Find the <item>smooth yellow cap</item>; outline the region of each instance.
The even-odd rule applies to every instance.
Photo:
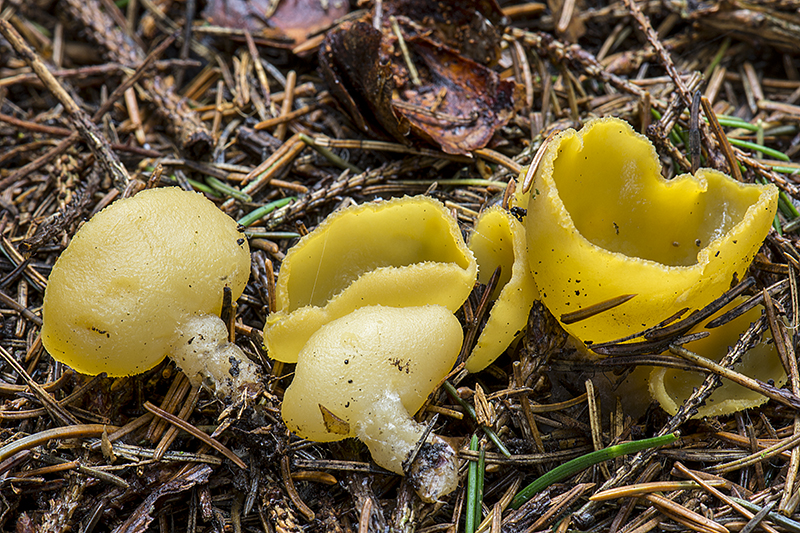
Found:
[[[249,277],[250,259],[248,243],[235,222],[201,194],[169,187],[143,191],[131,198],[119,200],[96,215],[79,230],[53,267],[44,296],[42,342],[53,357],[81,373],[94,375],[105,372],[110,376],[127,376],[151,369],[166,356],[179,336],[176,328],[190,317],[199,314],[220,314],[224,287],[230,287],[234,300],[241,295]]]

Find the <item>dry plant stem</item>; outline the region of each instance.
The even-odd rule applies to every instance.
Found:
[[[474,159],[468,156],[453,154],[447,154],[443,152],[423,147],[411,147],[396,143],[384,141],[348,139],[333,139],[326,136],[318,136],[313,139],[315,144],[318,146],[329,148],[336,148],[357,149],[371,151],[383,151],[439,158],[462,163],[473,163]],[[508,159],[501,154],[497,154],[503,158]],[[496,163],[503,164],[499,159]],[[490,159],[488,153],[487,151],[487,159]],[[327,100],[321,100],[322,104]],[[512,160],[512,165],[516,164]],[[295,113],[301,110],[296,110]]]
[[[318,109],[325,103],[330,103],[330,101],[323,100],[286,113],[273,118],[268,119],[258,123],[254,127],[255,130],[261,130],[270,128],[276,126],[283,125]]]
[[[285,97],[281,105],[281,109],[280,116],[286,116],[291,112],[294,101],[294,94],[297,78],[297,73],[293,70],[286,75]],[[283,141],[287,132],[287,126],[286,122],[281,122],[276,128],[274,136],[279,140]]]
[[[96,123],[103,118],[113,106],[125,93],[129,88],[133,87],[172,43],[175,37],[170,36],[156,47],[137,68],[135,72],[113,91],[92,117],[92,121]],[[77,132],[72,134],[46,153],[0,181],[0,190],[24,178],[42,167],[59,155],[63,153],[81,138]]]
[[[713,466],[706,469],[707,473],[722,475],[766,460],[800,444],[800,435],[795,435],[763,450],[756,453],[735,461]]]
[[[293,153],[297,145],[305,146],[300,139],[299,134],[295,134],[285,142],[266,159],[243,178],[240,185],[245,186],[242,190],[245,194],[250,194],[268,184],[271,179],[283,166],[277,163],[282,162],[289,153]],[[227,210],[234,205],[234,199],[229,199],[220,206],[223,211]]]
[[[602,422],[600,419],[600,407],[599,400],[596,395],[594,385],[591,379],[587,379],[585,383],[587,403],[589,414],[592,442],[595,451],[601,450],[604,446],[602,439]],[[605,479],[610,478],[607,461],[599,464],[600,471]]]
[[[485,148],[481,148],[474,151],[473,153],[479,157],[500,165],[508,169],[513,175],[515,177],[521,173],[523,166],[502,154],[493,150]]]
[[[529,63],[524,49],[518,40],[509,37],[507,40],[511,43],[512,49],[512,58],[514,62],[515,72],[515,79],[523,78],[526,92],[525,108],[522,110],[530,113],[533,108],[534,96],[533,79]]]
[[[695,481],[660,481],[658,482],[640,483],[600,492],[593,494],[589,499],[593,501],[603,501],[620,498],[626,498],[635,497],[654,492],[662,492],[680,490],[692,490],[704,487]],[[724,483],[714,481],[706,484],[709,486],[723,486]]]
[[[648,41],[654,48],[657,51],[660,62],[675,85],[683,101],[683,106],[691,106],[693,90],[687,87],[676,68],[669,54],[664,47],[655,31],[652,27],[647,16],[641,10],[635,0],[622,0],[645,34]]]
[[[60,425],[78,425],[79,421],[70,413],[50,396],[41,386],[32,379],[25,370],[7,350],[0,345],[0,355],[6,362],[27,384],[47,410],[47,411]]]
[[[782,322],[778,320],[774,303],[768,292],[764,288],[762,291],[767,317],[776,348],[784,364],[786,372],[789,377],[792,392],[796,395],[800,392],[800,378],[798,374],[797,360],[792,340]],[[796,447],[791,450],[791,457],[786,474],[786,488],[781,499],[780,506],[780,511],[786,511],[789,506],[789,501],[793,495],[795,483],[800,465],[800,448]],[[796,413],[794,417],[793,431],[795,436],[800,435],[800,416]]]
[[[679,356],[716,375],[727,379],[742,386],[759,393],[773,400],[783,404],[793,409],[800,409],[800,398],[793,394],[782,390],[756,379],[744,375],[718,364],[711,360],[696,354],[680,346],[670,345],[669,349],[671,353]]]
[[[361,509],[360,514],[358,528],[358,533],[369,533],[369,528],[370,519],[372,508],[372,499],[366,499]]]
[[[729,169],[733,177],[738,181],[742,182],[742,177],[738,162],[733,152],[731,145],[726,136],[718,120],[711,104],[705,96],[701,98],[701,103],[705,114],[708,120],[712,130],[728,162]]]
[[[0,448],[0,462],[1,462],[24,450],[28,450],[55,439],[76,438],[85,438],[98,437],[107,429],[117,428],[101,424],[80,424],[78,425],[60,427],[42,431],[28,436],[12,442]]]
[[[284,485],[292,502],[309,522],[313,522],[315,518],[315,514],[303,501],[300,497],[294,485],[291,474],[289,460],[288,456],[284,455],[281,460],[281,472]]]
[[[533,524],[529,528],[530,531],[539,531],[550,526],[557,516],[576,501],[582,495],[587,491],[595,487],[595,483],[584,483],[576,485],[563,494],[553,498],[548,506],[548,510]]]
[[[623,502],[616,514],[609,527],[609,533],[617,533],[627,521],[639,499],[630,498]],[[657,474],[661,472],[661,465],[657,462],[650,462],[634,482],[640,484],[650,482]]]
[[[82,385],[76,390],[63,399],[56,402],[60,407],[65,407],[80,398],[106,376],[101,375],[94,377],[90,380]],[[47,414],[47,408],[41,408],[23,411],[0,411],[0,419],[4,419],[8,420],[30,418]]]
[[[583,72],[590,77],[609,84],[621,91],[641,98],[645,91],[639,87],[620,77],[608,72],[597,60],[593,55],[576,44],[568,45],[557,40],[551,35],[544,32],[531,32],[516,28],[507,28],[507,32],[514,38],[522,40],[526,45],[534,48],[537,53],[549,57],[555,62],[565,61],[578,70]]]
[[[18,251],[11,241],[4,235],[0,238],[0,242],[8,258],[18,267],[25,263],[25,259]],[[37,287],[38,290],[43,291],[47,284],[47,279],[40,273],[33,268],[29,264],[24,267],[25,272]]]
[[[674,466],[677,470],[692,480],[710,494],[718,498],[750,521],[754,516],[754,514],[726,496],[725,494],[715,488],[716,483],[711,481],[707,481],[700,478],[692,471],[687,468],[680,462],[676,462]],[[778,533],[774,528],[767,524],[762,524],[763,529],[769,533]]]
[[[50,463],[55,466],[45,467],[55,470],[61,468],[73,469],[81,473],[120,487],[125,490],[130,486],[126,481],[118,476],[97,468],[87,467],[76,460],[67,462],[55,456],[46,454],[34,453],[34,460]],[[33,475],[29,472],[26,477]]]
[[[720,378],[714,374],[708,374],[701,386],[694,390],[677,412],[658,433],[659,436],[674,432],[684,423],[689,420],[696,410],[720,384]],[[642,468],[654,457],[656,450],[644,450],[633,457],[628,465],[624,465],[618,469],[612,478],[608,480],[601,486],[599,490],[607,490],[618,487],[625,483]],[[763,318],[743,333],[738,342],[719,363],[723,367],[729,367],[736,363],[744,354],[749,346],[758,338],[765,325]],[[579,520],[588,524],[593,520],[594,512],[598,504],[594,502],[588,502],[575,514]]]
[[[100,130],[80,108],[77,104],[50,72],[38,56],[28,45],[14,28],[6,21],[0,18],[0,32],[12,46],[17,54],[28,64],[55,98],[63,105],[77,131],[90,148],[96,159],[103,169],[111,178],[117,188],[124,189],[130,179],[126,169],[111,148]]]
[[[755,446],[748,437],[735,433],[731,433],[723,431],[717,431],[713,435],[722,440],[741,447],[750,446],[753,452],[765,449],[774,444],[780,440],[777,435],[773,435],[770,439],[755,439]],[[788,460],[790,459],[791,455],[790,453],[781,453],[781,459]]]
[[[191,386],[185,374],[181,372],[176,374],[165,396],[161,403],[160,408],[167,412],[172,412],[188,392]],[[148,440],[153,444],[159,441],[169,426],[169,422],[163,418],[155,417],[152,421],[147,434]]]
[[[190,434],[221,453],[230,460],[237,466],[244,470],[247,470],[247,465],[229,449],[215,439],[213,439],[187,422],[161,409],[147,401],[143,405],[146,409],[158,417],[162,418]]]
[[[42,326],[42,320],[30,310],[20,304],[13,298],[7,295],[0,289],[0,303],[13,309],[28,320],[29,320],[38,326]]]
[[[62,388],[72,379],[73,374],[71,369],[67,369],[56,381],[51,382],[41,385],[42,389],[48,392],[53,392]],[[27,385],[19,385],[0,382],[0,395],[14,395],[29,389]]]
[[[261,220],[268,231],[301,216],[306,212],[317,209],[324,204],[351,191],[386,181],[402,173],[420,169],[427,165],[416,160],[411,161],[396,161],[352,177],[346,172],[338,179],[329,185],[314,191],[281,208],[275,210]]]
[[[264,68],[260,61],[260,57],[254,41],[250,32],[246,30],[244,31],[245,36],[249,53],[253,62],[262,93],[263,102],[265,106],[270,106],[271,96],[270,89]]]
[[[148,424],[154,417],[153,413],[147,412],[113,432],[108,434],[107,439],[109,443],[112,443]],[[100,450],[102,443],[98,442],[91,445],[89,449],[96,450]]]
[[[143,82],[146,97],[150,98],[167,121],[171,129],[177,137],[181,148],[198,156],[210,150],[213,143],[210,133],[194,111],[177,95],[172,90],[165,87],[164,82],[159,76]],[[85,28],[90,38],[104,48],[105,55],[111,60],[130,66],[140,63],[145,54],[124,34],[100,5],[98,0],[64,0],[67,12]]]
[[[177,437],[179,430],[176,426],[171,426],[164,434],[161,439],[155,450],[153,458],[156,461],[160,461],[167,450]],[[186,401],[177,416],[183,420],[187,420],[196,407],[201,391],[200,387],[193,387]]]
[[[723,526],[668,499],[655,494],[648,494],[643,497],[650,502],[663,513],[677,521],[687,526],[696,531],[705,531],[719,533],[729,533],[729,530]]]

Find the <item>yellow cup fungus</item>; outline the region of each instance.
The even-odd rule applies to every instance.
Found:
[[[348,314],[357,308],[372,305],[407,307],[435,304],[454,311],[465,301],[473,287],[477,274],[477,265],[472,253],[466,246],[455,220],[441,203],[428,197],[416,196],[369,203],[347,208],[332,214],[288,252],[280,270],[276,287],[277,310],[268,317],[264,333],[269,356],[280,361],[295,363],[299,353],[312,334],[325,324]]]
[[[655,368],[650,375],[649,388],[652,395],[667,413],[674,415],[682,404],[705,379],[706,374],[686,371],[672,368]],[[788,379],[769,332],[763,333],[763,339],[748,350],[733,370],[752,378],[781,387]],[[749,325],[760,317],[764,307],[758,306],[719,327],[711,329],[708,337],[686,344],[685,348],[714,361],[719,361],[736,342]],[[759,406],[769,400],[766,396],[723,378],[721,386],[712,393],[693,418],[720,416]],[[742,303],[741,299],[727,307],[731,308]]]
[[[462,345],[462,326],[449,309],[436,305],[397,308],[377,306],[362,307],[321,327],[306,343],[299,355],[294,378],[284,395],[282,414],[288,428],[301,437],[320,442],[335,441],[355,436],[367,445],[375,462],[385,468],[399,474],[408,473],[424,499],[432,501],[456,488],[458,483],[456,453],[440,438],[432,434],[420,454],[425,460],[421,469],[404,473],[404,464],[424,434],[425,428],[411,418],[439,382],[453,366]]]
[[[538,294],[529,270],[527,247],[524,226],[508,212],[498,207],[492,207],[482,213],[469,240],[469,246],[476,258],[479,268],[478,280],[486,285],[497,267],[501,268],[498,282],[490,298],[493,303],[488,319],[466,363],[466,370],[478,373],[494,361],[526,326],[529,312]]]
[[[556,317],[624,295],[637,295],[621,305],[564,328],[585,343],[605,342],[630,335],[664,320],[683,308],[694,310],[704,307],[730,287],[731,283],[743,275],[770,228],[777,206],[778,190],[772,185],[742,184],[715,170],[701,169],[694,175],[682,175],[668,181],[663,178],[655,148],[621,119],[607,118],[590,121],[580,132],[570,129],[557,134],[548,144],[535,173],[527,205],[526,228],[531,271],[544,303]]]
[[[126,376],[149,370],[170,353],[182,353],[179,365],[195,384],[205,381],[221,396],[230,395],[239,385],[257,383],[257,368],[235,345],[227,343],[227,331],[219,316],[224,288],[229,286],[235,299],[241,295],[249,277],[250,259],[247,242],[236,223],[202,195],[173,188],[162,188],[143,191],[131,198],[119,200],[96,215],[79,230],[53,267],[44,296],[42,342],[53,357],[79,372],[94,375],[105,372],[110,376]],[[197,346],[204,343],[211,349],[198,352]]]

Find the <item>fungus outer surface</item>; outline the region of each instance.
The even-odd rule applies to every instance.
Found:
[[[657,154],[648,140],[618,118],[592,120],[579,132],[569,129],[557,135],[547,147],[530,190],[526,223],[531,271],[543,301],[556,317],[626,294],[637,296],[617,307],[571,325],[564,325],[566,330],[583,341],[597,343],[617,339],[650,327],[687,306],[691,310],[702,308],[728,289],[734,279],[741,279],[770,228],[777,208],[778,190],[772,185],[742,184],[715,170],[701,168],[695,176],[685,174],[668,181],[662,178]]]
[[[410,418],[421,407],[428,395],[453,366],[460,350],[463,338],[461,325],[451,311],[441,306],[430,306],[398,308],[377,306],[363,307],[324,326],[311,337],[300,354],[292,383],[286,390],[282,407],[282,416],[288,428],[301,437],[318,442],[329,442],[357,436],[369,446],[374,460],[383,467],[402,474],[402,462],[425,429]],[[325,416],[338,420],[335,429]]]
[[[669,415],[675,415],[682,404],[704,381],[706,374],[669,368],[654,368],[650,376],[649,385],[651,394]],[[768,329],[762,336],[762,340],[752,347],[733,368],[737,372],[773,385],[779,389],[787,382],[787,376]],[[763,306],[757,306],[742,315],[719,327],[711,329],[708,337],[686,344],[684,348],[717,362],[722,359],[737,342],[741,333],[745,331],[751,323],[759,319],[763,311]],[[713,391],[704,404],[698,407],[698,411],[692,418],[728,415],[735,412],[760,406],[769,399],[765,396],[723,378],[721,387]],[[744,302],[743,298],[727,306],[720,314]]]
[[[43,344],[53,357],[81,373],[94,375],[105,372],[110,376],[126,376],[149,370],[167,356],[176,338],[176,326],[191,316],[199,314],[220,314],[223,288],[230,286],[234,300],[240,296],[249,276],[250,263],[249,248],[236,223],[202,195],[173,188],[160,188],[140,192],[134,197],[117,201],[97,214],[77,232],[52,269],[44,299],[42,337]]]
[[[269,316],[264,330],[264,341],[271,358],[286,362],[296,362],[299,352],[313,333],[326,323],[346,315],[359,307],[378,305],[405,307],[428,305],[441,305],[453,311],[459,308],[472,289],[477,275],[477,265],[472,253],[465,244],[455,220],[441,203],[428,197],[416,196],[362,204],[333,213],[313,231],[304,237],[288,252],[279,272],[276,288],[277,311]]]
[[[525,328],[533,302],[537,297],[537,290],[529,269],[525,229],[521,222],[499,207],[492,207],[482,213],[469,240],[469,246],[476,258],[479,268],[478,281],[487,285],[497,266],[501,268],[498,284],[489,298],[494,302],[487,321],[466,364],[468,372],[479,372],[501,355],[519,333]]]

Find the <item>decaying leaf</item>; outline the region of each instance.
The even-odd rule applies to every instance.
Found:
[[[395,17],[407,36],[422,35],[427,36],[432,40],[459,51],[463,56],[485,65],[493,65],[498,61],[500,53],[500,42],[503,32],[502,28],[506,21],[501,9],[495,0],[481,0],[466,4],[462,2],[432,2],[428,0],[394,0],[389,2],[384,2],[385,17]]]
[[[416,0],[385,2],[381,30],[373,29],[369,15],[359,21],[343,24],[328,34],[320,53],[320,67],[333,93],[362,132],[381,132],[402,142],[408,142],[408,135],[439,145],[445,153],[463,154],[485,146],[496,130],[508,122],[514,110],[515,84],[501,79],[489,66],[498,60],[501,29],[494,24],[502,21],[502,15],[494,2],[486,0],[469,9],[455,1],[423,2]]]
[[[418,67],[421,72],[427,71],[419,88],[407,86],[392,101],[394,112],[408,120],[417,136],[440,145],[443,151],[457,154],[466,153],[486,145],[496,130],[508,122],[514,108],[514,83],[500,81],[498,74],[484,66],[460,55],[453,50],[436,44],[422,37],[416,37],[408,42],[421,61]]]
[[[365,133],[386,132],[391,137],[403,141],[409,130],[409,126],[401,124],[393,112],[391,104],[393,87],[391,64],[382,49],[382,34],[368,23],[363,21],[343,23],[337,30],[329,32],[320,50],[320,61],[322,73],[331,91],[352,118],[359,129]],[[364,113],[373,116],[365,118]]]
[[[347,14],[349,10],[349,2],[345,0],[331,0],[327,2],[316,0],[210,0],[203,14],[206,20],[213,24],[226,27],[246,29],[256,35],[272,30],[277,30],[285,38],[297,45],[330,26],[338,19]],[[271,38],[278,37],[270,33]]]

